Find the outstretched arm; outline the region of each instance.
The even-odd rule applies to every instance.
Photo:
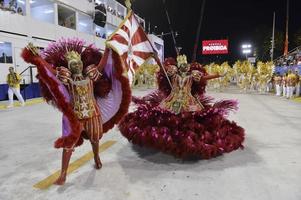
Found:
[[[192,73],[193,80],[198,82],[203,81],[205,81],[221,77],[223,76],[217,74],[215,75],[209,75],[203,76],[205,75],[201,72],[197,70],[193,70]]]
[[[208,80],[219,78],[225,76],[223,75],[216,74],[214,75],[209,75],[202,77],[202,79],[207,81]]]
[[[58,139],[55,144],[55,148],[73,148],[77,143],[80,137],[81,131],[81,125],[77,118],[76,114],[74,113],[73,108],[71,104],[71,99],[69,94],[67,90],[62,83],[56,76],[56,71],[52,68],[53,67],[38,55],[38,49],[31,44],[30,44],[22,51],[22,56],[26,62],[32,63],[37,66],[39,74],[39,78],[42,83],[46,86],[49,91],[51,95],[51,99],[54,103],[62,112],[66,117],[70,125],[71,130],[64,136]]]
[[[23,49],[22,56],[25,61],[32,64],[37,66],[38,70],[39,73],[41,70],[45,70],[49,73],[56,74],[56,70],[47,62],[39,55],[39,49],[31,43],[29,43],[26,48]]]

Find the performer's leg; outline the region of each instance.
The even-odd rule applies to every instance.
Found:
[[[276,84],[276,96],[279,96],[279,89],[280,89],[278,84]]]
[[[95,167],[96,169],[100,169],[102,168],[102,164],[99,156],[99,140],[95,141],[91,141],[91,143],[94,155]]]
[[[282,89],[281,85],[278,85],[278,96],[281,96]]]
[[[26,105],[25,104],[24,100],[20,92],[20,88],[14,88],[13,91],[14,93],[17,97],[22,106]]]
[[[9,87],[8,91],[9,103],[8,107],[13,107],[13,92],[11,88]]]
[[[100,117],[94,117],[87,122],[86,122],[85,126],[87,133],[88,131],[89,136],[93,151],[95,164],[95,168],[97,169],[101,169],[102,165],[99,155],[99,140],[101,139],[102,135],[102,126],[101,122]]]
[[[60,177],[56,180],[54,184],[59,185],[63,185],[65,183],[66,179],[67,172],[71,156],[72,155],[73,149],[63,149],[62,158],[61,172]]]
[[[300,85],[299,83],[296,87],[296,97],[299,97],[300,95]]]
[[[283,90],[283,88],[280,84],[279,86],[279,96],[282,96]]]
[[[293,98],[294,91],[294,87],[291,87],[290,92],[290,98]]]

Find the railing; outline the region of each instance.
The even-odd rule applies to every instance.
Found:
[[[28,84],[32,84],[33,82],[33,77],[34,79],[33,74],[33,68],[36,68],[36,66],[30,66],[28,67],[21,72],[20,75],[24,74],[25,72],[29,70],[30,78],[30,83]],[[23,84],[25,84],[25,80],[24,79]]]
[[[300,51],[301,53],[301,46],[299,46],[297,47],[292,50],[288,52],[288,55],[293,53],[297,51]],[[288,57],[284,55],[281,56],[276,59],[274,59],[274,63],[275,62],[283,58]]]
[[[27,98],[25,97],[27,97],[26,92],[26,88],[32,84],[34,83],[34,78],[33,69],[37,67],[35,66],[29,66],[20,73],[21,77],[23,74],[23,77],[25,73],[29,70],[30,81],[27,83],[26,84],[25,79],[23,79],[23,83],[21,85],[21,94],[22,94],[25,101],[26,101]],[[28,76],[27,74],[26,76]]]

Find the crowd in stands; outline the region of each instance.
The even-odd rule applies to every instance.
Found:
[[[96,6],[104,7],[103,8],[103,9],[115,16],[120,17],[118,18],[124,19],[125,17],[123,13],[121,13],[115,9],[114,10],[111,6],[103,4],[104,3],[98,4],[96,2]]]
[[[276,59],[275,65],[278,66],[292,66],[301,65],[301,46],[295,49],[297,50],[287,56],[284,56],[280,58],[277,61]]]
[[[12,13],[16,13],[22,15],[24,15],[24,12],[22,8],[18,6],[17,0],[10,0],[8,4],[6,4],[4,0],[0,0],[0,9],[4,11],[8,11]]]

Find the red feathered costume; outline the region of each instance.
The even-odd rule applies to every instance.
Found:
[[[62,137],[55,142],[55,148],[64,148],[61,176],[56,183],[61,185],[65,182],[68,165],[74,147],[81,145],[84,138],[89,139],[92,145],[93,149],[96,168],[101,168],[101,163],[98,154],[99,149],[98,141],[104,132],[106,132],[119,122],[122,117],[127,113],[131,97],[131,93],[128,79],[122,75],[124,67],[118,55],[113,51],[107,48],[103,56],[96,48],[91,45],[85,48],[84,42],[78,39],[63,39],[53,43],[40,55],[36,52],[36,48],[31,45],[24,49],[22,53],[24,60],[37,66],[42,95],[46,101],[59,109],[63,114],[63,130]]]
[[[119,128],[123,135],[131,142],[138,145],[153,148],[180,158],[195,157],[207,159],[241,148],[244,140],[244,129],[236,125],[236,123],[230,121],[225,118],[229,111],[237,109],[237,102],[230,100],[226,100],[212,103],[212,99],[204,96],[206,84],[207,80],[219,77],[218,75],[208,75],[199,63],[192,63],[188,71],[179,76],[180,67],[176,67],[176,61],[170,58],[165,61],[164,66],[171,81],[173,88],[169,86],[168,81],[163,70],[157,74],[158,90],[155,92],[142,98],[132,98],[137,106],[137,110],[126,115],[120,123]]]

